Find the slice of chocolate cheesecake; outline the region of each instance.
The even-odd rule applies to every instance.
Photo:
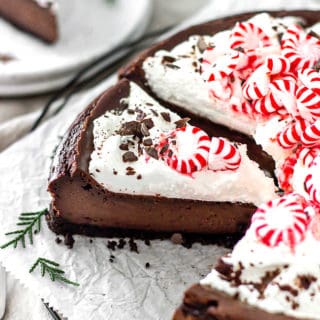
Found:
[[[265,320],[320,320],[320,261],[318,251],[319,243],[319,212],[312,202],[295,193],[291,193],[269,202],[261,206],[253,216],[251,225],[243,239],[240,240],[231,253],[221,259],[214,270],[198,284],[194,285],[185,292],[183,303],[174,315],[173,320],[254,320],[258,319]]]
[[[248,157],[246,144],[233,143],[226,139],[207,134],[202,128],[192,126],[188,123],[189,119],[183,118],[162,106],[135,84],[123,79],[99,97],[80,114],[67,133],[58,149],[53,164],[49,184],[52,201],[51,211],[48,220],[49,226],[57,233],[79,233],[96,236],[109,236],[115,234],[129,235],[133,232],[140,232],[155,235],[171,235],[176,232],[199,234],[231,234],[241,232],[247,224],[256,207],[262,202],[275,196],[275,186],[272,178],[267,177],[257,164]]]
[[[58,33],[57,20],[55,12],[56,4],[54,0],[0,0],[0,16],[8,21],[20,29],[31,34],[48,43],[53,43],[57,41],[58,37]]]

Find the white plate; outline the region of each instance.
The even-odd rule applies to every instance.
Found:
[[[141,35],[148,23],[152,9],[152,0],[137,0],[133,1],[123,0],[92,0],[88,1],[74,0],[57,0],[59,6],[58,15],[60,30],[60,37],[57,43],[53,45],[48,45],[29,35],[16,29],[5,21],[0,20],[1,47],[0,53],[13,55],[16,59],[6,64],[0,63],[0,95],[8,96],[43,92],[54,89],[64,84],[66,80],[84,65],[127,39]]]

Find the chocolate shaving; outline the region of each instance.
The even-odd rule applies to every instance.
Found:
[[[309,35],[318,39],[320,39],[320,35],[314,31],[312,30],[311,29],[308,33],[308,35]]]
[[[150,118],[146,118],[148,119],[145,119],[141,122],[145,124],[148,129],[150,129],[154,127],[154,123],[152,119]]]
[[[243,47],[240,46],[235,48],[233,49],[239,52],[244,53],[245,51]]]
[[[161,112],[161,115],[164,120],[168,122],[172,121],[171,120],[170,114],[167,112]]]
[[[160,153],[161,155],[165,153],[169,148],[169,144],[166,144],[161,148]]]
[[[143,145],[146,146],[150,146],[154,143],[153,142],[151,138],[148,138],[143,140]]]
[[[180,69],[180,67],[176,65],[172,64],[166,64],[167,67],[173,69]]]
[[[142,135],[145,136],[149,136],[150,134],[150,133],[145,123],[143,122],[142,121],[140,130]]]
[[[146,153],[151,157],[157,160],[159,159],[158,153],[156,149],[152,147],[147,147],[149,148],[145,148]]]
[[[129,149],[128,143],[121,143],[119,147],[119,149],[124,151],[128,151]]]
[[[197,42],[197,46],[201,54],[202,53],[208,48],[206,47],[208,47],[206,42],[205,42],[203,37],[199,37],[198,41]]]
[[[3,63],[7,63],[13,60],[14,60],[16,59],[12,56],[8,54],[0,54],[0,61]]]
[[[174,122],[176,124],[176,128],[182,128],[186,126],[186,125],[190,120],[190,118],[183,118],[179,120]]]
[[[134,162],[138,160],[137,156],[131,151],[128,151],[124,153],[122,157],[124,163],[125,162]]]
[[[170,64],[176,61],[177,60],[173,57],[169,56],[163,56],[162,59],[161,63],[164,64],[168,64],[168,63]]]
[[[123,123],[121,127],[118,132],[119,135],[124,136],[132,135],[139,136],[140,132],[140,123],[136,121],[131,121],[129,122]]]

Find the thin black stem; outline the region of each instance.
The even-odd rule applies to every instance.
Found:
[[[49,100],[44,107],[41,113],[33,125],[30,131],[34,131],[38,126],[49,111],[53,103],[60,98],[82,78],[86,73],[91,71],[91,69],[95,67],[107,59],[112,57],[122,51],[128,50],[132,52],[136,46],[147,40],[157,37],[166,32],[170,30],[174,26],[170,26],[146,34],[135,40],[128,43],[124,43],[117,46],[110,50],[87,65],[78,72],[76,74],[65,86],[57,91]],[[113,65],[115,61],[113,61],[104,67],[106,69]],[[122,56],[116,60],[117,61],[124,57]],[[124,55],[128,55],[127,51]]]

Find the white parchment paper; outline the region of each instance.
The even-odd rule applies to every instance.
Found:
[[[152,241],[151,246],[147,246],[141,241],[137,241],[140,254],[130,252],[128,246],[121,250],[111,252],[107,247],[107,239],[91,239],[80,236],[75,237],[76,242],[72,250],[55,242],[56,237],[47,227],[43,220],[41,233],[34,237],[35,242],[33,246],[28,245],[27,249],[20,248],[0,250],[0,261],[11,274],[66,317],[79,320],[102,319],[132,320],[158,319],[170,319],[174,310],[180,303],[184,289],[208,273],[218,257],[226,252],[224,248],[196,244],[190,249],[164,241]],[[48,207],[50,200],[46,191],[47,179],[53,149],[59,141],[59,136],[64,133],[75,117],[90,101],[115,81],[114,77],[71,103],[61,114],[45,123],[36,131],[11,147],[0,155],[0,245],[9,239],[3,233],[17,229],[15,225],[20,212],[34,211]],[[81,284],[79,288],[51,282],[48,278],[42,278],[39,273],[29,274],[28,270],[39,256],[59,262],[69,278]],[[320,8],[320,1],[281,1],[269,0],[267,4],[251,0],[241,1],[229,1],[228,10],[243,11],[250,9],[279,8]],[[197,22],[221,15],[227,2],[213,1],[193,22]],[[108,260],[111,254],[115,256],[113,264]],[[146,262],[150,263],[150,268],[145,267]]]

